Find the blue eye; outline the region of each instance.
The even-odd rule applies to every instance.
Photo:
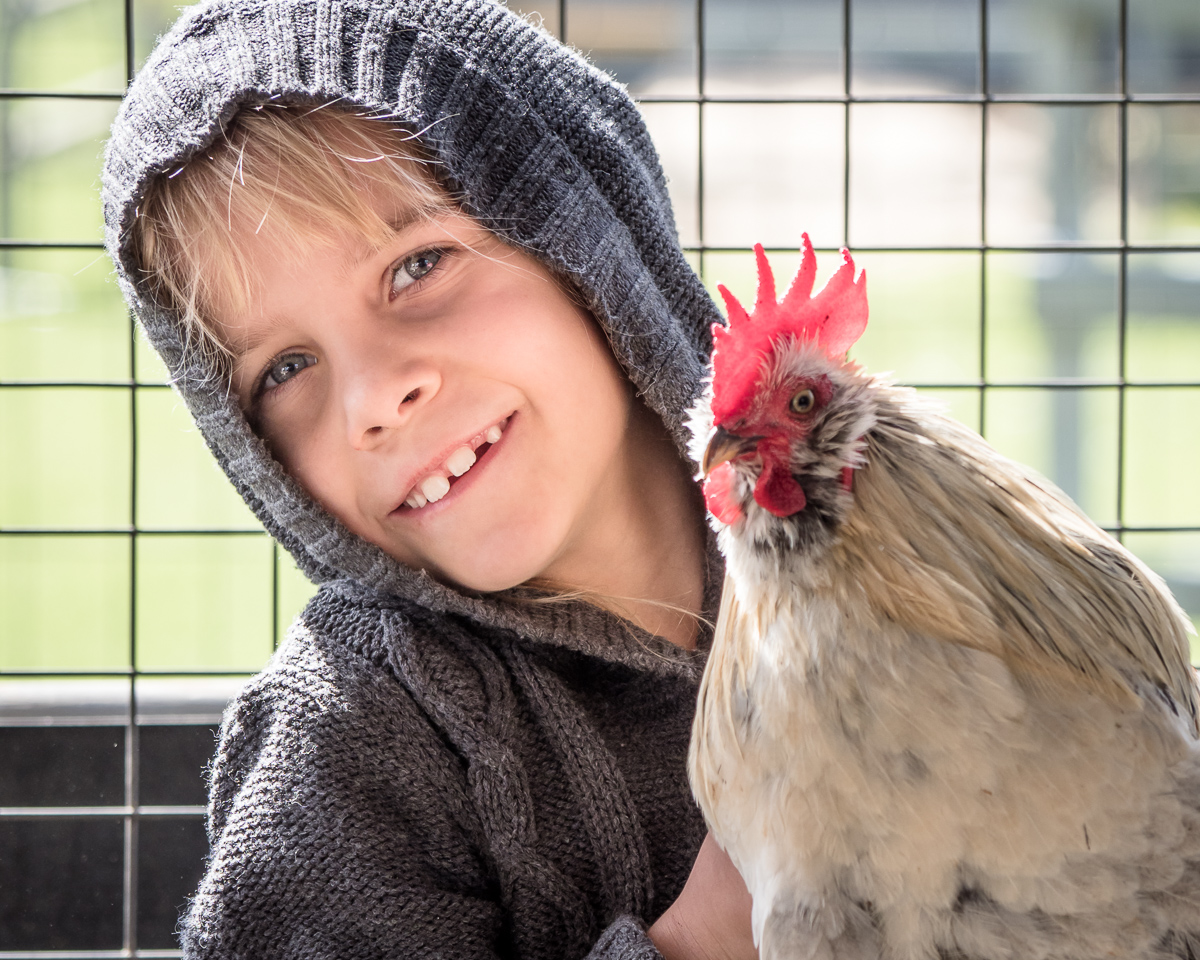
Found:
[[[391,289],[393,295],[397,294],[415,282],[423,278],[434,270],[444,255],[440,250],[426,250],[407,257],[396,263],[393,267]]]
[[[278,357],[267,367],[262,380],[262,390],[269,390],[279,386],[291,379],[305,369],[317,363],[317,359],[311,355],[302,353],[288,353]]]

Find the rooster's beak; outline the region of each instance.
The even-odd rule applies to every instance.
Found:
[[[762,437],[743,437],[732,433],[717,425],[710,437],[701,462],[701,472],[705,477],[716,467],[751,451]]]

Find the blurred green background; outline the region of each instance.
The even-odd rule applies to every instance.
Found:
[[[313,589],[284,552],[275,547],[215,466],[179,398],[165,384],[165,370],[131,326],[107,257],[97,245],[103,233],[97,183],[103,146],[127,72],[123,3],[112,0],[5,2],[0,13],[0,181],[0,332],[0,671],[8,674],[125,672],[186,673],[252,672],[260,668]],[[133,64],[139,65],[182,7],[173,3],[138,0],[135,9]],[[90,93],[90,98],[21,95],[26,93]]]
[[[567,39],[622,79],[641,100],[671,183],[681,237],[711,290],[720,281],[744,298],[753,292],[752,242],[765,242],[781,278],[795,270],[800,231],[811,232],[826,276],[847,241],[870,276],[872,324],[854,352],[862,362],[933,394],[999,448],[1052,478],[1166,578],[1193,618],[1200,616],[1200,104],[1185,102],[1111,103],[1003,103],[871,103],[808,102],[843,95],[840,0],[708,0],[700,19],[692,2],[627,3],[573,0],[565,6]],[[2,0],[0,15],[0,672],[239,672],[260,668],[312,588],[265,535],[215,467],[156,359],[132,329],[102,249],[97,180],[103,143],[125,79],[177,13],[174,4],[136,0],[128,64],[123,5],[115,0]],[[1023,95],[1119,93],[1115,0],[992,0],[991,90]],[[980,88],[978,3],[856,1],[851,92],[884,97],[971,95]],[[1200,94],[1200,15],[1194,0],[1129,0],[1128,88],[1136,94],[1178,98]],[[554,4],[521,11],[559,31],[560,7]],[[704,94],[721,102],[700,102],[697,30],[705,31]],[[1095,26],[1087,42],[1061,33],[1063,20]],[[1124,305],[1121,300],[1121,240],[1140,246],[1125,259]]]

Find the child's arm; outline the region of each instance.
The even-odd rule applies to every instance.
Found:
[[[750,920],[752,902],[741,876],[710,834],[706,837],[684,889],[673,905],[649,928],[648,935],[666,960],[756,960],[758,953],[753,943]]]

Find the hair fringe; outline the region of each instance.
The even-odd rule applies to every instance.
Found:
[[[127,243],[144,290],[160,305],[177,313],[182,321],[185,356],[221,370],[231,358],[215,319],[220,312],[244,312],[252,297],[252,280],[239,253],[247,235],[258,236],[268,222],[277,242],[304,249],[335,233],[354,231],[373,243],[384,244],[394,232],[364,198],[364,188],[379,185],[404,197],[421,217],[431,218],[459,207],[455,197],[435,175],[437,165],[421,148],[415,134],[397,124],[391,116],[349,108],[334,101],[315,105],[266,102],[244,104],[214,144],[171,172],[160,175],[146,188]]]

